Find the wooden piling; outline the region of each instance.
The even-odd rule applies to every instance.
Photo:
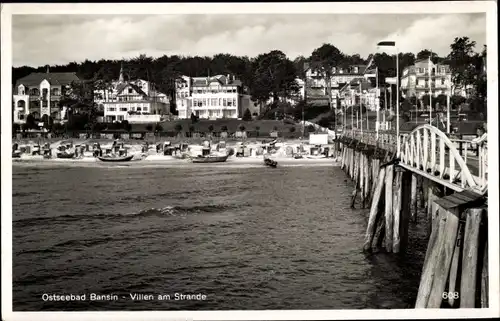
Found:
[[[401,196],[400,219],[400,226],[399,230],[400,240],[400,252],[405,253],[408,245],[408,235],[409,225],[411,214],[411,203],[410,205],[411,197],[411,187],[413,176],[411,172],[407,171],[402,173],[401,190]]]
[[[400,249],[400,213],[401,209],[402,181],[402,171],[396,171],[394,179],[395,185],[393,189],[393,253],[399,253]]]
[[[416,304],[416,308],[440,308],[443,298],[443,294],[448,277],[456,241],[457,237],[459,221],[457,208],[446,210],[439,205],[435,204],[436,211],[438,212],[437,218],[434,220],[434,224],[429,241]]]
[[[365,237],[365,242],[363,248],[364,251],[370,251],[374,233],[374,230],[378,212],[378,204],[379,204],[383,188],[384,188],[385,176],[386,169],[382,168],[378,176],[377,186],[376,186],[373,198],[372,197],[372,202],[367,229]]]
[[[417,223],[417,219],[418,211],[417,203],[418,181],[418,177],[415,173],[411,173],[411,198],[410,202],[411,214],[412,220],[416,223]]]
[[[394,165],[386,165],[385,184],[385,218],[386,222],[385,227],[385,243],[387,252],[392,252],[393,244],[393,201],[393,175]]]
[[[371,174],[370,176],[371,170],[371,163],[369,158],[366,154],[365,156],[364,171],[365,171],[364,178],[365,176],[364,187],[364,198],[365,202],[369,202],[371,196],[370,192],[371,186]],[[363,204],[363,208],[365,208],[365,204]]]
[[[488,308],[489,306],[489,280],[488,259],[488,244],[486,240],[483,257],[483,263],[481,275],[481,308]]]
[[[453,293],[458,292],[458,288],[460,283],[460,275],[459,270],[461,262],[462,251],[463,245],[463,224],[459,223],[457,238],[454,251],[451,265],[450,270],[448,284],[449,284],[447,293]],[[448,295],[448,303],[450,307],[454,307],[457,299],[452,295]]]
[[[359,189],[360,191],[362,208],[366,207],[365,206],[365,193],[364,188],[365,184],[364,182],[366,178],[365,175],[365,169],[364,171],[365,163],[365,158],[363,152],[360,152],[360,159],[359,178]]]
[[[480,226],[484,210],[480,208],[476,208],[474,209],[468,209],[466,213],[466,222],[464,234],[464,241],[463,258],[460,293],[460,308],[474,308],[475,306],[477,268],[478,262],[479,234]]]

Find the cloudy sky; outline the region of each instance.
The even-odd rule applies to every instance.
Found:
[[[465,14],[367,14],[361,15],[343,14],[255,14],[129,15],[12,15],[12,26],[13,66],[39,66],[47,64],[63,64],[74,61],[129,58],[143,53],[155,57],[163,55],[212,55],[218,53],[253,56],[275,49],[282,50],[292,59],[299,55],[309,56],[314,49],[325,43],[332,43],[345,53],[350,54],[359,53],[363,58],[374,51],[379,40],[397,39],[401,51],[417,53],[420,49],[431,49],[443,56],[449,54],[449,46],[455,37],[466,36],[477,42],[478,52],[486,42],[486,15],[481,13]]]

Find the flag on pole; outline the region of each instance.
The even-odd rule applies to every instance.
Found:
[[[395,41],[382,41],[377,44],[377,48],[379,51],[383,51],[393,53],[397,52],[395,51],[397,50]]]
[[[364,72],[364,77],[365,79],[370,78],[376,78],[377,74],[377,69],[375,65],[374,64],[374,55],[370,55],[370,59]]]

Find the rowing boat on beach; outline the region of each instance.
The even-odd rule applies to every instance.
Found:
[[[194,163],[212,163],[225,162],[229,156],[230,155],[220,156],[212,156],[208,155],[210,156],[204,156],[192,157],[191,159],[193,164]]]
[[[127,156],[98,156],[97,158],[102,161],[105,162],[126,162],[131,161],[134,156],[135,155],[129,155]]]

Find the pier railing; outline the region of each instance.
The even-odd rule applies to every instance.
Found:
[[[468,189],[483,194],[487,191],[488,153],[486,136],[479,140],[466,140],[450,138],[436,127],[422,124],[409,133],[400,133],[400,150],[397,151],[397,140],[395,131],[379,131],[378,134],[374,131],[354,129],[344,132],[345,137],[355,139],[363,143],[394,152],[400,159],[401,166],[453,189],[457,191],[462,191]]]

